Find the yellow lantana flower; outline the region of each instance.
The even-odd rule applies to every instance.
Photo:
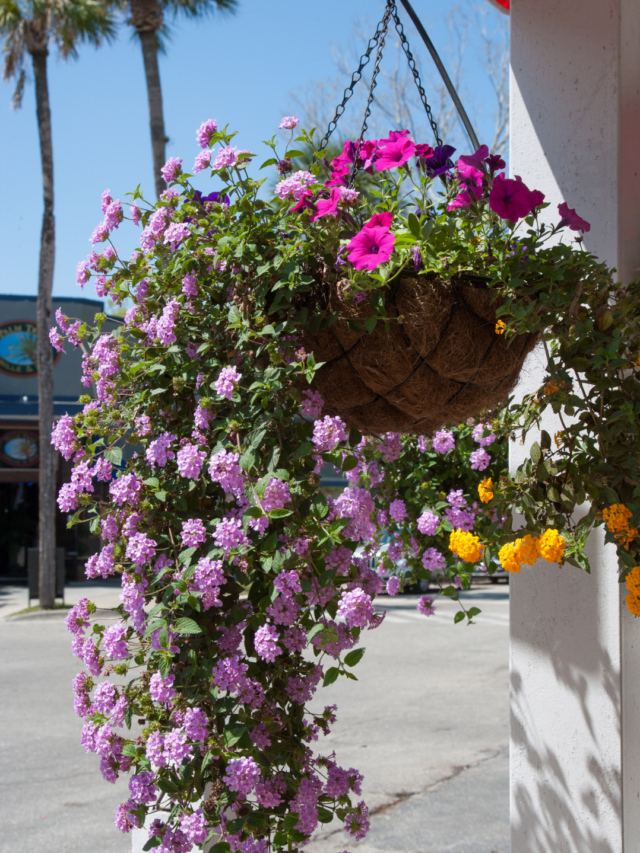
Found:
[[[456,529],[450,535],[449,549],[464,561],[470,563],[476,563],[481,559],[484,548],[478,537],[469,532]]]
[[[624,504],[612,504],[610,507],[603,510],[603,517],[610,532],[612,532],[619,543],[628,549],[630,544],[638,534],[638,530],[634,528],[629,528],[629,520],[632,516],[631,512]]]
[[[504,333],[506,328],[506,324],[502,320],[498,320],[495,326],[495,333],[499,335]]]
[[[521,564],[518,559],[516,545],[516,543],[507,543],[501,547],[498,556],[503,569],[506,571],[513,573],[520,573],[521,569]]]
[[[540,556],[539,543],[537,539],[528,534],[524,538],[516,540],[515,544],[517,557],[521,564],[532,565],[538,560]]]
[[[487,503],[491,501],[494,496],[492,480],[491,478],[486,478],[481,481],[478,487],[478,491],[480,499],[483,503]]]
[[[640,566],[635,566],[629,573],[626,578],[626,584],[629,594],[626,598],[626,604],[628,609],[635,615],[640,616]]]
[[[554,529],[548,529],[537,539],[537,545],[540,556],[548,562],[556,562],[561,563],[564,561],[565,545],[565,541],[564,537],[560,535],[558,531]]]

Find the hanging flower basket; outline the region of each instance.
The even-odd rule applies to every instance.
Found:
[[[309,339],[316,360],[325,363],[315,376],[314,386],[322,396],[327,414],[338,415],[349,425],[366,434],[397,432],[429,435],[443,426],[462,422],[484,410],[490,410],[505,401],[517,381],[523,362],[536,340],[535,335],[520,335],[507,342],[499,324],[491,291],[482,278],[461,272],[447,282],[433,273],[421,276],[405,269],[389,286],[385,295],[385,307],[389,322],[377,324],[371,333],[350,327],[348,320],[364,323],[375,315],[368,303],[341,302],[341,282],[327,285],[329,307],[342,316],[336,322]]]

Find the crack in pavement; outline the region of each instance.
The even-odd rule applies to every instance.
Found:
[[[393,795],[394,799],[390,802],[379,806],[370,812],[370,817],[374,817],[388,812],[415,796],[421,794],[430,793],[451,781],[459,776],[465,771],[475,768],[502,755],[508,751],[508,746],[503,746],[476,760],[467,764],[454,766],[451,773],[417,791],[400,793]],[[328,831],[316,840],[326,840],[336,834],[344,831],[342,827]]]

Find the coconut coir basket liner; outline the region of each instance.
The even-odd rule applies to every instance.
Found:
[[[320,392],[325,402],[324,414],[339,415],[349,427],[355,427],[365,435],[393,432],[428,435],[446,425],[457,424],[505,401],[516,383],[525,358],[536,342],[536,335],[521,335],[507,341],[495,332],[497,302],[491,302],[491,291],[480,277],[460,274],[446,282],[431,274],[419,276],[405,271],[392,282],[387,291],[386,306],[390,324],[379,321],[372,333],[353,331],[346,322],[351,319],[363,321],[373,315],[366,299],[360,306],[339,298],[339,283],[325,283],[319,298],[329,310],[339,312],[342,318],[314,336],[308,335],[306,341],[317,361],[326,362],[316,375],[313,388]]]

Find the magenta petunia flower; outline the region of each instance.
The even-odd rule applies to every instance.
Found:
[[[449,202],[447,206],[447,211],[452,211],[458,209],[469,209],[473,203],[475,203],[477,199],[474,187],[467,188],[458,193],[456,197]]]
[[[383,146],[391,144],[402,140],[410,135],[410,130],[406,129],[398,131],[390,131],[388,138],[379,140],[379,144]]]
[[[325,216],[335,216],[338,212],[338,203],[341,201],[342,197],[341,187],[334,186],[331,191],[331,195],[329,199],[321,199],[317,201],[317,212],[311,217],[311,221],[314,222],[318,219]]]
[[[462,182],[469,186],[474,186],[481,187],[484,175],[484,163],[485,159],[488,155],[489,151],[487,145],[481,145],[473,155],[462,155],[458,160],[456,164],[458,174]]]
[[[502,218],[513,222],[530,214],[544,199],[544,194],[536,190],[532,191],[524,184],[519,176],[514,179],[505,179],[504,174],[500,174],[495,179],[489,198],[489,203],[492,210]]]
[[[403,138],[387,145],[379,151],[378,158],[375,163],[375,168],[379,171],[383,171],[389,169],[398,168],[407,162],[415,154],[415,145],[413,141],[409,139]]]
[[[289,209],[289,212],[298,212],[305,209],[314,209],[314,205],[308,200],[313,194],[311,190],[306,190],[301,197],[294,206]]]
[[[576,214],[575,209],[568,208],[568,203],[564,202],[558,205],[558,208],[561,218],[558,229],[568,226],[572,231],[580,231],[584,233],[590,231],[590,224]]]
[[[505,162],[499,155],[493,154],[487,157],[485,161],[489,168],[492,173],[504,168],[505,168]]]
[[[417,158],[423,159],[432,156],[434,152],[433,148],[427,144],[416,144],[415,149],[415,154]]]
[[[393,219],[393,214],[389,211],[375,213],[363,227],[366,228],[371,228],[380,226],[388,230]]]
[[[379,226],[363,228],[348,244],[349,254],[348,259],[357,270],[367,269],[372,270],[388,260],[392,253],[395,240],[395,236],[386,228]]]

